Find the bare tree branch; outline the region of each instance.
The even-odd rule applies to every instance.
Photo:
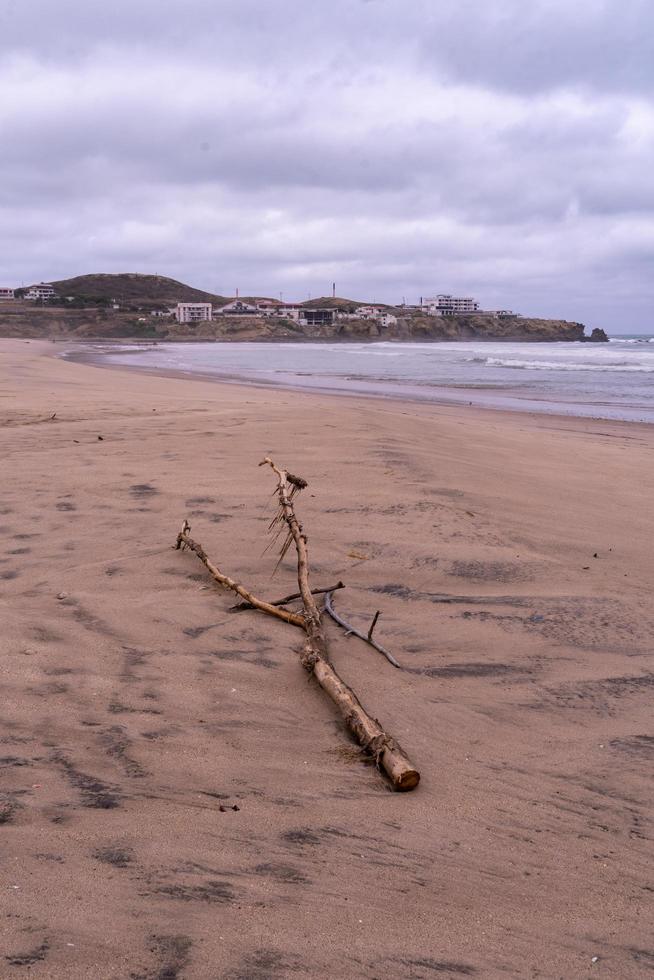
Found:
[[[395,667],[401,669],[401,666],[389,651],[372,639],[372,632],[379,616],[379,612],[376,613],[373,623],[367,635],[361,632],[347,622],[334,610],[332,602],[332,592],[326,594],[324,607],[327,614],[349,634],[353,634],[371,646],[379,652]]]
[[[325,588],[312,589],[312,594],[317,595],[326,593],[330,593],[345,588],[344,582],[339,582],[333,586]],[[283,606],[294,600],[301,598],[301,593],[295,593],[269,603],[275,606]],[[228,612],[238,612],[248,610],[255,608],[250,603],[242,602],[229,608]]]
[[[252,607],[258,609],[301,628],[305,628],[304,619],[300,614],[290,612],[259,599],[242,586],[221,572],[209,559],[201,545],[190,537],[190,524],[185,520],[177,537],[176,548],[180,549],[182,545],[194,552],[218,584],[236,593]]]

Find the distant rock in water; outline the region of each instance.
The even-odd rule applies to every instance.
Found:
[[[594,328],[591,333],[590,337],[583,338],[588,342],[608,342],[609,338],[604,330],[600,328]]]

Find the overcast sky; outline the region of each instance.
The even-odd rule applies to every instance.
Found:
[[[92,272],[158,272],[225,295],[256,293],[300,300],[330,292],[333,279],[339,295],[393,302],[441,292],[472,294],[487,308],[506,307],[528,314],[576,319],[616,331],[654,328],[654,4],[648,0],[117,0],[0,0],[0,285],[16,285]]]

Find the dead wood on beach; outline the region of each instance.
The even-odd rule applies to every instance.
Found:
[[[300,662],[329,696],[338,709],[348,730],[388,777],[394,789],[404,791],[414,789],[419,783],[420,775],[395,739],[386,733],[378,721],[368,714],[353,691],[340,677],[330,661],[328,645],[320,611],[314,596],[322,590],[312,591],[309,579],[310,573],[306,534],[296,515],[293,502],[295,495],[307,486],[306,481],[279,467],[267,456],[260,465],[270,465],[277,479],[278,510],[270,525],[270,529],[277,537],[284,534],[278,565],[293,543],[296,551],[299,593],[288,597],[284,601],[302,598],[303,614],[289,612],[278,605],[260,599],[221,571],[211,562],[203,548],[190,537],[190,525],[185,521],[177,537],[176,548],[187,547],[195,553],[218,583],[236,593],[250,606],[302,628],[307,635]],[[372,643],[372,627],[368,635]]]
[[[397,742],[385,732],[377,720],[368,715],[353,691],[341,679],[330,662],[327,642],[319,610],[309,584],[309,569],[307,537],[295,514],[293,497],[308,484],[279,467],[267,456],[260,465],[269,465],[277,478],[277,491],[279,502],[279,511],[270,528],[284,523],[288,529],[288,536],[283,546],[282,553],[286,552],[291,538],[296,547],[298,583],[302,598],[307,639],[302,657],[302,664],[311,673],[337,706],[349,731],[385,772],[397,790],[413,789],[418,784],[420,776]]]
[[[315,595],[330,593],[345,588],[344,582],[339,582],[332,586],[324,588],[316,588],[312,589],[312,594]],[[270,604],[276,606],[283,606],[293,601],[301,598],[301,593],[297,592],[289,595],[277,600],[272,601]],[[237,612],[249,610],[256,608],[251,603],[241,602],[229,608],[228,612]]]
[[[182,545],[193,551],[206,567],[216,582],[222,586],[233,591],[246,601],[250,607],[258,609],[294,625],[304,628],[304,618],[299,614],[290,612],[258,598],[228,576],[222,573],[210,560],[201,545],[190,537],[190,524],[185,520],[177,537],[176,548],[180,549]]]

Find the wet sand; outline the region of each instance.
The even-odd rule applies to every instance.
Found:
[[[0,345],[2,468],[0,587],[2,674],[0,837],[3,902],[0,977],[162,980],[278,978],[643,977],[654,971],[653,760],[654,427],[347,398],[149,376],[57,361],[49,344],[3,341]],[[349,741],[331,705],[298,664],[299,633],[256,612],[229,613],[233,600],[214,586],[195,556],[171,548],[184,516],[215,562],[264,597],[277,597],[296,590],[290,555],[272,579],[275,556],[263,553],[271,510],[272,474],[256,465],[268,453],[310,482],[297,503],[309,535],[315,585],[346,581],[334,604],[360,628],[380,608],[378,637],[404,665],[399,672],[367,646],[329,626],[334,664],[422,771],[418,791],[395,795]]]

